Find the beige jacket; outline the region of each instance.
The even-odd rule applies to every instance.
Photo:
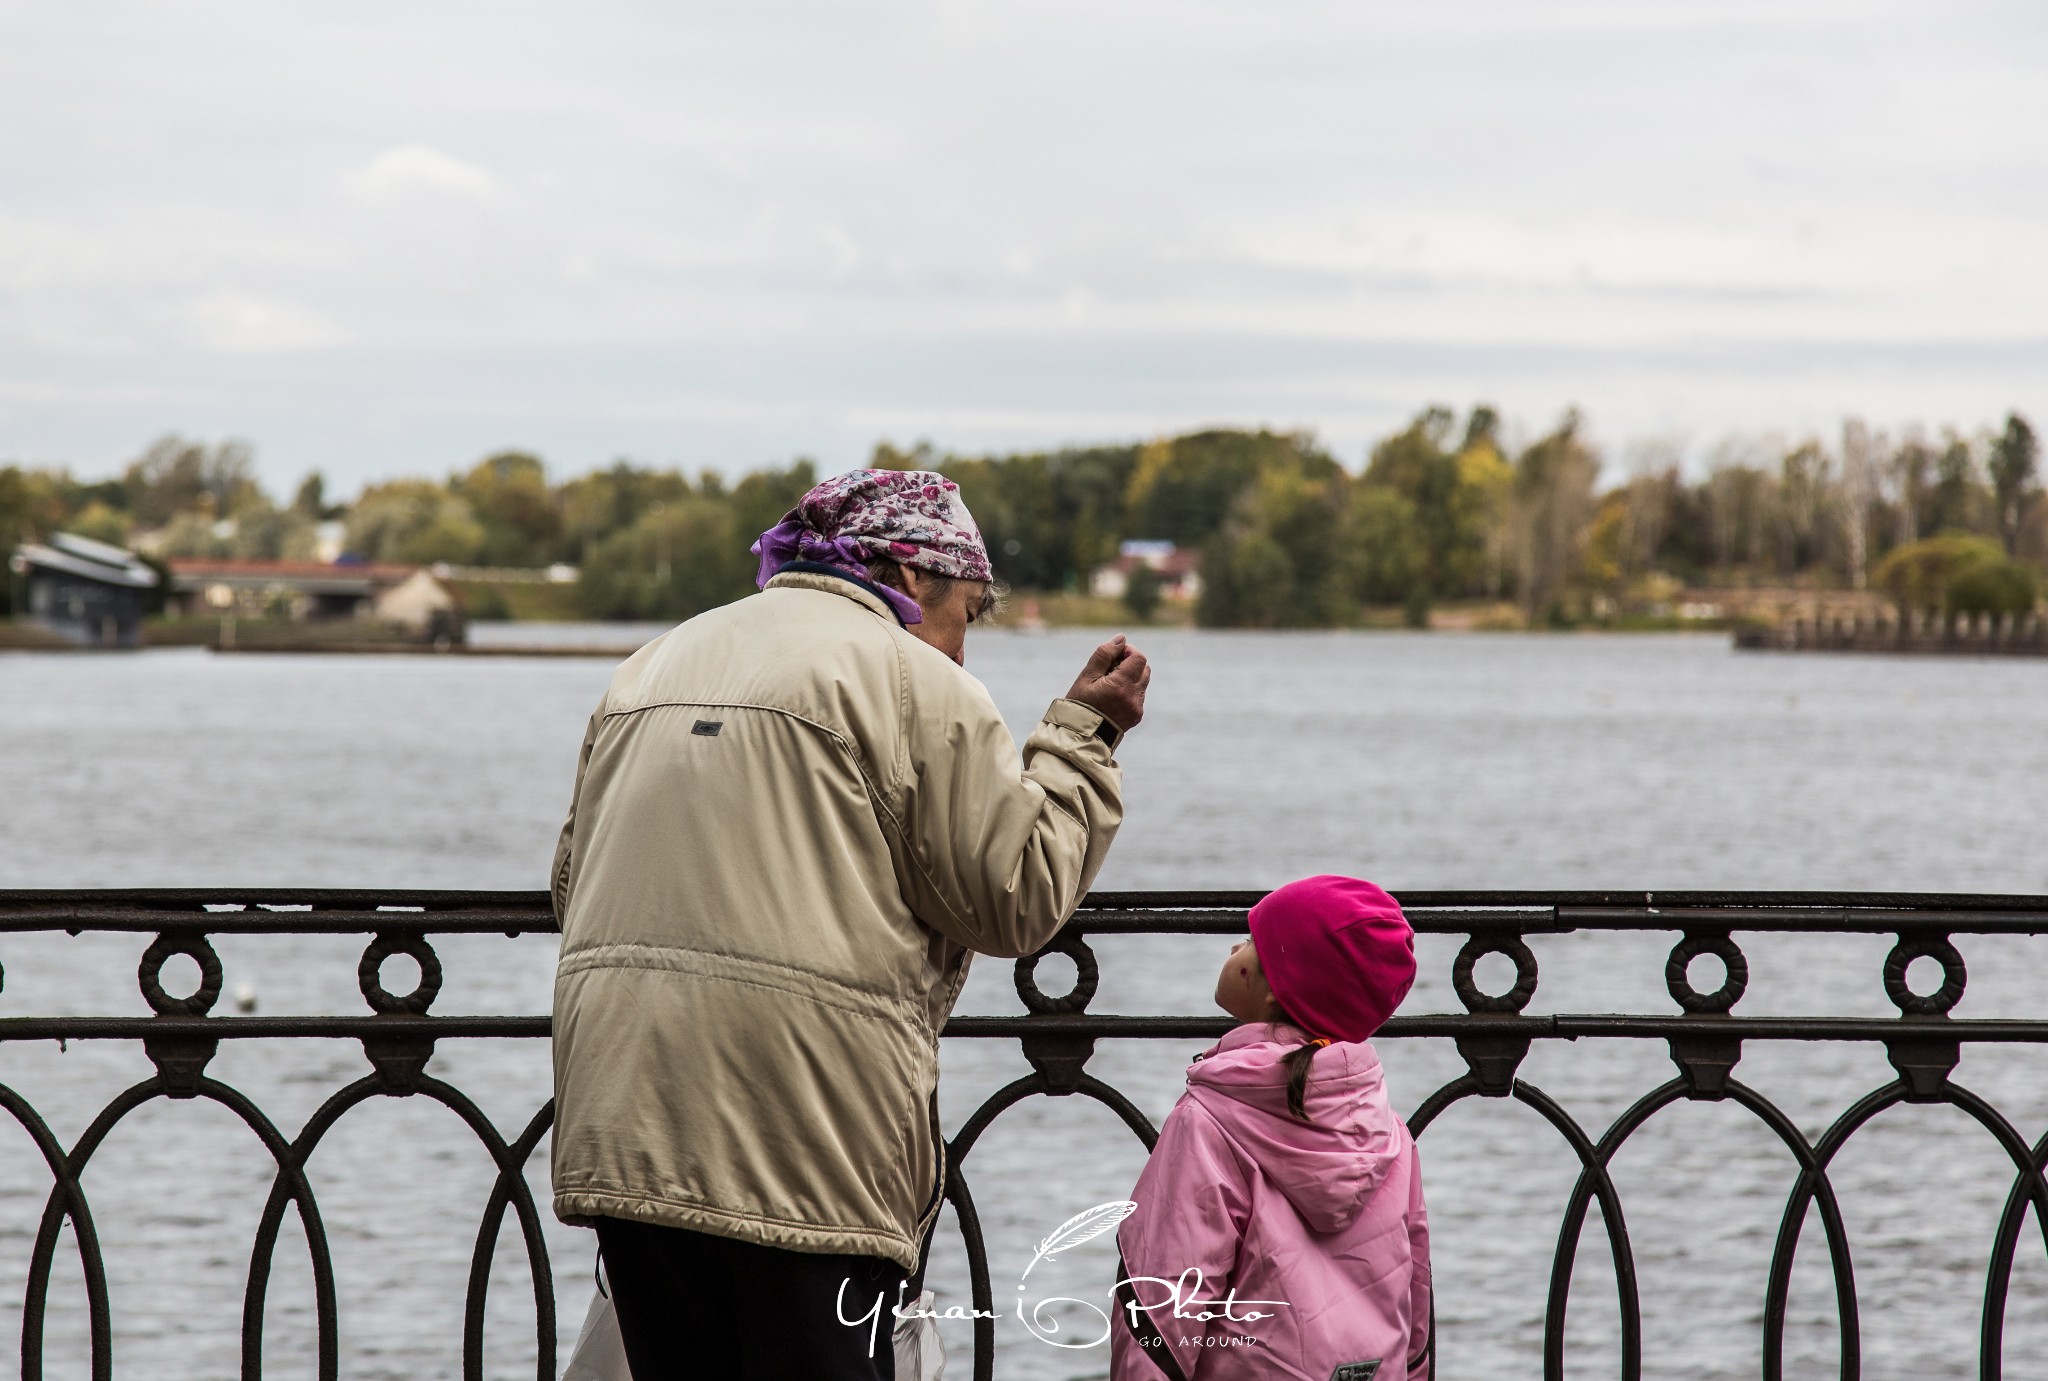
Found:
[[[938,1034],[965,980],[970,951],[1011,957],[1036,950],[1065,922],[1097,873],[1121,819],[1120,778],[1095,709],[1058,699],[1020,753],[985,688],[943,655],[905,632],[883,601],[852,582],[825,575],[783,573],[761,593],[695,618],[652,642],[620,666],[584,740],[573,802],[554,860],[554,900],[563,935],[553,1014],[557,1108],[552,1160],[556,1212],[568,1222],[613,1215],[798,1250],[880,1256],[911,1268],[939,1201],[943,1148],[934,1117]]]

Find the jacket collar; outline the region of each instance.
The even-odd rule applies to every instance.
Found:
[[[839,595],[865,607],[895,625],[902,626],[901,619],[871,583],[819,562],[799,561],[784,565],[763,589],[784,588],[815,590]]]
[[[1304,1031],[1287,1023],[1258,1021],[1243,1023],[1231,1029],[1213,1046],[1197,1058],[1204,1059],[1219,1054],[1256,1044],[1282,1044],[1290,1047],[1304,1043],[1311,1039]]]

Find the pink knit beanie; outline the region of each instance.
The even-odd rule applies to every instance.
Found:
[[[1410,990],[1416,973],[1413,932],[1395,899],[1370,881],[1326,874],[1293,882],[1267,895],[1249,912],[1249,928],[1266,980],[1284,1009],[1313,1036],[1346,1041],[1365,1041],[1384,1023]]]

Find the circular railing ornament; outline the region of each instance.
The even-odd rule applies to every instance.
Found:
[[[442,966],[435,952],[423,936],[415,934],[403,935],[386,932],[378,934],[365,950],[358,969],[359,988],[367,1004],[379,1014],[424,1015],[438,994],[443,982]],[[393,995],[381,984],[381,966],[385,960],[399,953],[414,959],[420,970],[419,984],[404,996]]]
[[[1535,956],[1520,936],[1473,934],[1458,954],[1453,971],[1454,992],[1470,1013],[1509,1014],[1522,1012],[1532,998],[1538,983],[1538,968]],[[1516,966],[1516,982],[1503,994],[1491,995],[1480,992],[1474,977],[1477,961],[1490,954],[1505,954]]]
[[[1966,965],[1960,953],[1947,936],[1919,937],[1901,937],[1885,961],[1883,976],[1887,995],[1902,1014],[1914,1016],[1946,1015],[1960,1000],[1967,984]],[[1943,971],[1943,981],[1939,989],[1925,996],[1912,992],[1907,983],[1907,971],[1914,960],[1923,957],[1936,959]]]
[[[1015,968],[1015,984],[1018,995],[1032,1015],[1078,1014],[1083,1012],[1096,993],[1099,977],[1097,958],[1078,931],[1066,931],[1038,952],[1018,959]],[[1040,959],[1054,953],[1063,954],[1072,959],[1076,967],[1076,980],[1072,990],[1056,998],[1045,995],[1035,982],[1035,971]]]
[[[1668,960],[1665,977],[1670,994],[1685,1012],[1695,1014],[1726,1014],[1740,999],[1746,990],[1749,974],[1745,956],[1729,935],[1687,933],[1674,947]],[[1703,955],[1712,955],[1723,962],[1726,972],[1721,988],[1704,994],[1693,987],[1689,975],[1690,962]]]
[[[223,970],[218,956],[204,934],[167,932],[159,933],[144,952],[138,968],[138,982],[143,998],[158,1015],[205,1016],[218,999],[223,983]],[[161,985],[162,969],[169,959],[180,954],[193,958],[201,968],[201,983],[193,993],[183,998],[170,998]]]

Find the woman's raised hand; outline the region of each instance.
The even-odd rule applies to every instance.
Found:
[[[1129,645],[1123,635],[1118,635],[1094,650],[1066,697],[1096,709],[1119,730],[1127,732],[1142,720],[1146,695],[1151,673],[1146,655]]]

